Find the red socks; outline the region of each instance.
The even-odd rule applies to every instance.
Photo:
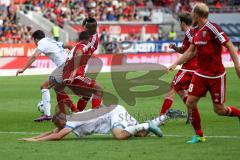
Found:
[[[84,110],[85,109],[88,102],[88,100],[85,100],[83,97],[79,99],[77,105],[77,107],[80,112]]]
[[[190,121],[197,135],[199,135],[201,138],[203,135],[203,131],[201,129],[201,121],[199,112],[197,107],[194,108],[194,110],[193,108],[189,114]]]
[[[78,112],[78,110],[71,100],[69,96],[63,91],[62,92],[58,92],[57,95],[57,100],[59,107],[60,111],[65,113],[65,104],[66,104],[70,107],[71,111],[76,112]]]
[[[173,100],[169,98],[165,98],[164,102],[162,106],[162,108],[160,114],[161,115],[162,115],[166,114],[169,109],[171,108],[173,101]]]
[[[227,111],[228,110],[226,114],[226,116],[229,116],[240,117],[240,109],[238,109],[233,106],[229,107],[227,107]]]
[[[93,95],[92,100],[92,109],[94,109],[99,108],[102,102],[101,98],[97,97],[99,96]]]
[[[88,102],[88,100],[87,99],[83,97],[82,99],[81,97],[78,101],[77,107],[79,111],[83,111],[85,109]],[[102,102],[101,98],[100,98],[97,96],[93,95],[92,100],[92,109],[94,109],[99,108]]]

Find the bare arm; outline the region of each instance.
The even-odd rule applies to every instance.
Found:
[[[55,129],[52,131],[45,132],[40,134],[39,135],[28,138],[23,138],[17,140],[29,141],[28,140],[41,138],[49,135],[53,133],[57,133],[59,131],[57,127],[56,129]]]
[[[69,79],[71,80],[70,85],[72,83],[75,76],[77,72],[77,71],[81,65],[82,65],[84,64],[80,64],[81,58],[83,58],[82,51],[80,50],[78,50],[76,56],[72,58],[74,58],[74,69]]]
[[[67,49],[71,50],[74,46],[73,44],[67,43],[69,44],[63,44],[65,45],[63,46],[66,50]]]
[[[29,58],[27,62],[23,68],[24,69],[21,69],[16,72],[16,76],[18,76],[18,74],[20,74],[24,72],[27,68],[31,66],[31,65],[37,58],[37,57],[42,53],[36,50],[34,54]]]
[[[194,45],[190,45],[190,46],[183,54],[174,64],[170,66],[168,70],[174,70],[178,64],[179,65],[180,65],[186,62],[192,58],[192,56],[193,58],[195,54],[194,49],[195,51],[195,47]]]
[[[72,131],[72,129],[68,128],[64,128],[62,129],[58,132],[54,133],[54,132],[50,134],[43,136],[45,137],[35,138],[31,138],[25,139],[23,140],[31,142],[42,141],[47,141],[60,140]]]
[[[229,51],[230,54],[234,64],[236,72],[239,78],[240,78],[240,65],[237,51],[232,43],[232,41],[231,43],[230,41],[226,43],[225,46]]]
[[[31,138],[36,139],[44,137],[50,135],[50,134],[59,132],[59,129],[57,128],[52,131],[43,133],[39,135],[33,137]]]
[[[37,141],[47,141],[56,140],[60,140],[72,131],[72,129],[68,128],[63,128],[63,129],[56,133],[53,133],[44,137],[38,138]]]

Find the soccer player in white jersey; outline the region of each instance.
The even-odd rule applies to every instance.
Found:
[[[101,134],[107,134],[110,130],[114,138],[120,140],[126,140],[132,136],[145,137],[151,132],[160,137],[163,137],[162,131],[156,126],[158,125],[155,120],[150,121],[145,123],[139,124],[137,120],[129,114],[123,106],[117,105],[112,105],[108,107],[102,107],[98,109],[92,109],[85,111],[72,114],[67,116],[63,113],[59,113],[53,116],[53,122],[57,127],[53,132],[47,132],[31,138],[24,138],[19,140],[30,141],[41,141],[60,140],[67,135],[72,132],[79,138],[96,133]]]
[[[57,67],[61,65],[66,61],[67,55],[63,47],[63,43],[62,42],[58,42],[50,38],[46,37],[45,36],[44,32],[40,30],[36,30],[32,35],[33,40],[37,47],[34,53],[29,59],[23,68],[19,70],[16,72],[16,76],[19,74],[23,73],[26,69],[30,67],[32,63],[36,60],[38,56],[42,53],[51,59],[53,62]],[[38,122],[47,120],[51,120],[51,114],[50,93],[49,88],[52,84],[49,84],[49,80],[46,80],[41,86],[41,92],[42,96],[43,108],[44,112],[43,115],[36,119],[34,121]]]

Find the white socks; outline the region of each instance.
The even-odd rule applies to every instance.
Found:
[[[50,93],[49,89],[42,89],[41,91],[42,95],[42,99],[44,111],[44,115],[50,116],[51,114],[51,110],[50,97]]]
[[[133,126],[126,127],[124,130],[128,132],[129,134],[134,135],[140,131],[147,130],[148,130],[149,126],[149,124],[147,123],[144,123],[140,124]]]
[[[160,126],[161,125],[166,121],[167,117],[166,115],[161,115],[161,116],[154,119],[152,121],[155,125]]]

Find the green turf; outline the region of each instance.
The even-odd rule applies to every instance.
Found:
[[[33,119],[39,115],[36,105],[40,98],[39,86],[48,76],[21,76],[19,77],[0,77],[1,90],[0,95],[0,160],[28,160],[47,159],[51,160],[70,159],[96,159],[100,160],[113,159],[135,159],[139,160],[146,159],[162,159],[177,160],[181,159],[185,160],[189,159],[214,159],[218,160],[223,159],[239,159],[240,155],[240,125],[237,118],[219,117],[213,111],[209,96],[200,101],[199,106],[201,112],[203,127],[205,135],[214,136],[239,136],[236,138],[232,137],[228,138],[224,138],[208,137],[205,144],[198,144],[190,145],[184,143],[193,136],[193,131],[190,125],[186,125],[183,120],[170,120],[162,129],[166,136],[160,139],[156,137],[136,138],[132,138],[127,141],[116,141],[110,136],[92,136],[77,140],[73,135],[68,136],[65,140],[57,142],[45,142],[31,143],[16,141],[19,138],[32,136],[29,132],[42,132],[52,129],[53,125],[49,122],[39,123],[34,123]],[[146,98],[138,98],[137,103],[135,107],[130,107],[120,99],[120,104],[124,105],[129,111],[133,115],[141,121],[148,119],[153,116],[157,116],[164,97],[163,95],[158,97]],[[237,105],[240,109],[239,100],[240,91],[239,89],[240,81],[235,74],[234,69],[228,69],[227,84],[227,105]],[[98,77],[98,81],[102,84],[107,91],[116,94],[111,82],[109,74],[102,74]],[[173,106],[178,109],[185,110],[184,106],[180,99],[176,96]],[[163,79],[170,82],[174,73],[163,76]],[[52,91],[52,103],[56,105],[54,93]],[[180,135],[180,137],[172,137],[168,135]],[[17,133],[15,132],[28,132],[26,133]],[[139,74],[133,74],[134,77]]]

